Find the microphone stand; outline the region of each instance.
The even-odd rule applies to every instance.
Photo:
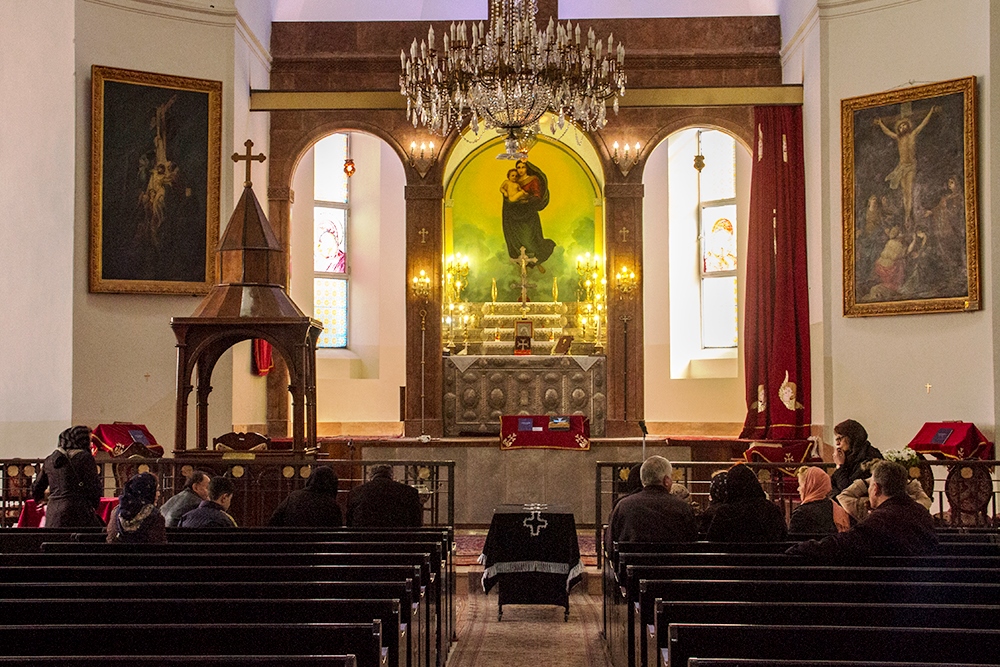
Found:
[[[645,461],[646,457],[646,438],[648,431],[644,420],[640,420],[638,423],[642,432],[642,461]]]

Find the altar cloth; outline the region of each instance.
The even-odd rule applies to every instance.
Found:
[[[538,415],[506,415],[501,417],[500,450],[531,448],[541,448],[586,451],[590,449],[590,438],[589,421],[581,415],[555,416]]]

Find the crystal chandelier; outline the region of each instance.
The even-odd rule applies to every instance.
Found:
[[[591,28],[583,40],[580,25],[558,24],[551,18],[545,31],[536,30],[536,0],[490,0],[488,31],[482,22],[451,24],[438,50],[433,26],[429,30],[427,40],[412,43],[409,54],[401,52],[400,90],[407,99],[407,115],[415,127],[421,125],[442,136],[467,125],[478,135],[480,122],[504,135],[506,152],[497,158],[523,159],[538,133],[538,120],[547,111],[554,113],[553,131],[571,120],[589,132],[606,126],[606,101],[614,96],[613,108],[617,114],[619,97],[624,95],[626,78],[623,69],[624,47],[609,35],[606,50]]]

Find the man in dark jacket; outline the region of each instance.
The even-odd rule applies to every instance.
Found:
[[[206,472],[195,470],[187,480],[182,490],[170,498],[161,506],[160,511],[164,518],[166,527],[176,527],[181,517],[188,512],[198,507],[202,501],[210,499],[208,490],[211,477]]]
[[[209,499],[201,502],[198,507],[182,516],[178,524],[179,528],[231,528],[237,525],[235,519],[227,513],[230,506],[235,490],[233,483],[228,477],[216,476],[209,481]]]
[[[388,465],[377,465],[372,470],[370,481],[349,491],[347,505],[347,525],[353,527],[418,527],[422,525],[423,507],[416,489],[408,485],[394,481],[392,467]]]
[[[268,522],[268,526],[287,527],[339,527],[343,525],[343,518],[341,510],[337,503],[339,480],[333,469],[328,466],[319,466],[312,473],[306,482],[305,488],[291,492],[277,507]]]
[[[670,493],[673,484],[671,463],[661,456],[650,456],[642,465],[639,472],[642,485],[642,490],[620,499],[609,518],[608,538],[613,542],[689,542],[697,539],[697,525],[694,511],[690,504]]]
[[[901,465],[892,461],[879,460],[874,462],[871,468],[872,475],[869,484],[869,499],[872,510],[868,517],[848,531],[827,537],[819,541],[810,540],[791,547],[786,553],[835,560],[855,559],[867,556],[907,556],[928,554],[934,550],[938,543],[932,519],[927,509],[911,498],[906,492],[909,472]]]

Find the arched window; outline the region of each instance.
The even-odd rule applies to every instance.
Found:
[[[350,155],[350,138],[345,132],[328,136],[316,143],[314,148],[313,219],[314,251],[313,258],[313,315],[322,322],[324,329],[318,341],[318,348],[346,348],[348,343],[349,248],[348,244],[350,215],[350,184],[344,166]]]

